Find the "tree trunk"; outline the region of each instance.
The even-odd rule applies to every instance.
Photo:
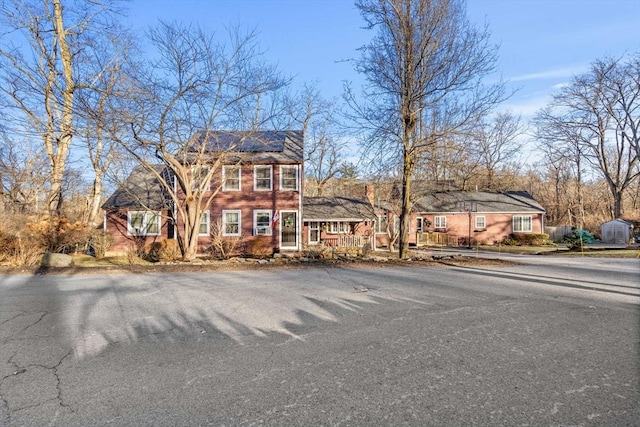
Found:
[[[404,153],[403,175],[402,186],[402,201],[400,217],[399,244],[399,259],[406,259],[408,255],[410,222],[411,212],[411,179],[413,164],[409,151],[405,148]]]

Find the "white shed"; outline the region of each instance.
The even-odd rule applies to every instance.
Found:
[[[629,244],[631,238],[632,228],[632,224],[621,219],[616,219],[606,222],[601,225],[601,241],[604,243]]]

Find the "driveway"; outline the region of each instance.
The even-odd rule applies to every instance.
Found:
[[[419,267],[332,268],[169,274],[116,274],[64,276],[0,276],[0,425],[471,425],[636,425],[640,398],[638,346],[640,310],[639,263],[621,263],[621,270],[613,271],[609,260],[594,260],[578,266],[528,264],[503,268]]]

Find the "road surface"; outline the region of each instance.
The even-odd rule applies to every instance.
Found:
[[[300,425],[638,425],[639,382],[640,260],[583,259],[559,261],[552,257],[519,258],[523,265],[499,268],[429,267],[315,268],[204,273],[0,276],[0,425]]]

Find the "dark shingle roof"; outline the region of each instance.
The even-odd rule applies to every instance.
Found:
[[[472,210],[476,212],[493,213],[510,213],[515,212],[519,213],[523,212],[530,213],[545,213],[544,208],[528,193],[524,191],[516,191],[500,193],[496,192],[466,192],[456,191],[454,192],[444,192],[431,194],[420,199],[416,202],[413,210],[417,212],[428,213],[457,212],[462,212],[470,206]]]
[[[137,166],[129,176],[105,202],[101,207],[106,210],[117,209],[161,209],[170,207],[170,200],[162,185],[153,173],[143,166]],[[154,165],[153,168],[167,179],[169,178],[169,171],[162,165]]]
[[[371,205],[368,201],[360,199],[341,197],[304,197],[303,202],[303,221],[360,221],[377,218]]]
[[[226,152],[242,153],[245,159],[254,161],[271,162],[301,162],[303,158],[303,135],[302,131],[285,130],[287,131],[199,131],[194,137],[195,142],[189,151],[196,151],[202,144],[206,144],[206,150],[211,153]]]

